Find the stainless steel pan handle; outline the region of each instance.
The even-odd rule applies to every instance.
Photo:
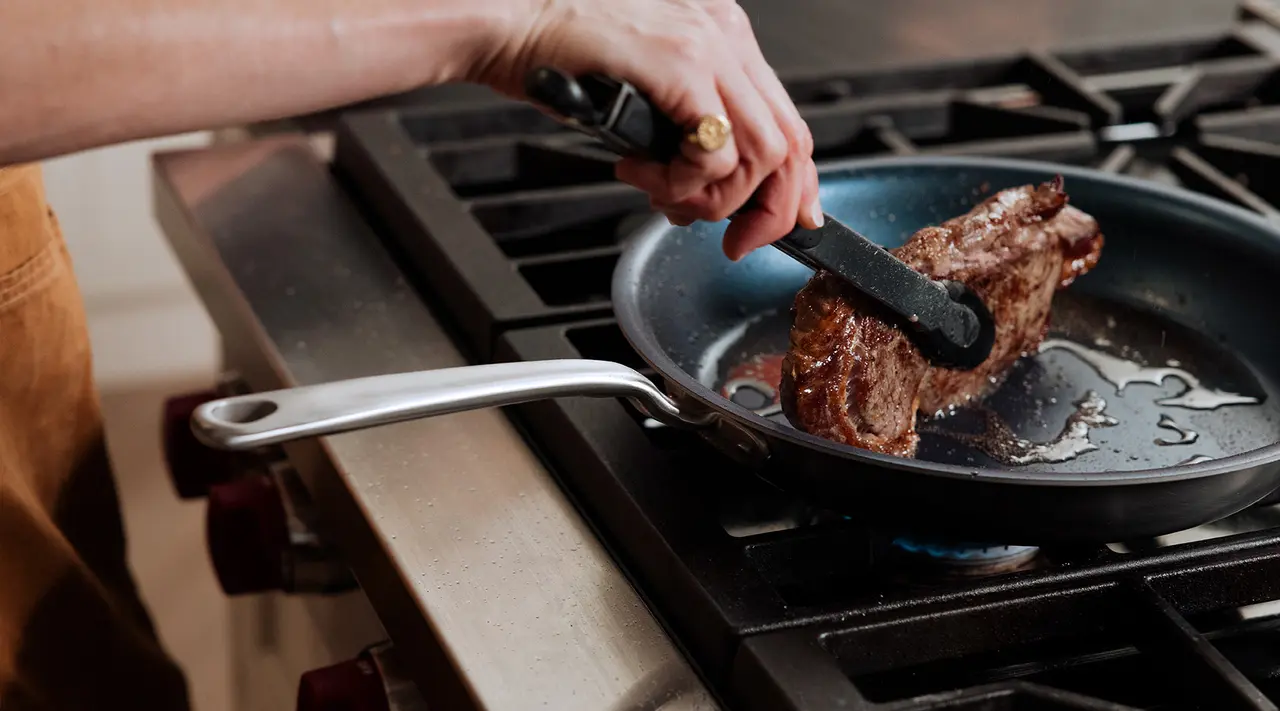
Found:
[[[206,445],[225,450],[244,450],[309,437],[329,435],[403,421],[465,411],[568,396],[628,398],[644,413],[670,427],[695,428],[709,425],[712,415],[687,416],[645,376],[626,366],[606,361],[568,359],[483,365],[375,376],[219,399],[201,405],[192,416],[192,431]]]

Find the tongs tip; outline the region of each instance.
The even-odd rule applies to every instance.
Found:
[[[994,317],[983,301],[971,288],[959,281],[941,281],[953,306],[955,317],[944,321],[946,332],[934,331],[924,335],[918,344],[931,350],[927,357],[936,365],[961,370],[970,370],[979,366],[989,358],[995,342],[996,328]]]

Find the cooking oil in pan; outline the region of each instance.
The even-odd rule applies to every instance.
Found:
[[[1176,439],[1171,439],[1164,437],[1157,437],[1154,441],[1155,444],[1162,446],[1168,446],[1187,445],[1195,443],[1199,438],[1198,433],[1187,428],[1181,425],[1168,415],[1162,414],[1157,424],[1158,427],[1169,430],[1175,433],[1179,437]]]
[[[1178,360],[1169,360],[1164,366],[1148,366],[1130,358],[1090,348],[1068,337],[1048,338],[1039,349],[1040,355],[1056,351],[1068,353],[1095,373],[1104,382],[1114,388],[1117,398],[1132,384],[1164,385],[1169,377],[1182,382],[1182,392],[1171,396],[1119,400],[1118,412],[1106,413],[1106,401],[1093,389],[1074,402],[1075,409],[1067,415],[1064,426],[1057,436],[1039,443],[1035,437],[1020,436],[1008,422],[1027,424],[1026,407],[1012,409],[1014,420],[1006,421],[995,411],[1008,409],[1010,392],[1020,386],[1011,382],[982,404],[968,408],[967,419],[972,420],[975,412],[981,417],[981,427],[974,433],[972,426],[934,420],[921,426],[922,434],[939,436],[977,451],[1006,466],[1019,467],[1036,464],[1064,464],[1103,447],[1096,439],[1111,440],[1103,466],[1110,468],[1122,457],[1131,465],[1155,464],[1132,438],[1137,429],[1154,425],[1156,429],[1147,441],[1161,447],[1188,446],[1202,442],[1200,430],[1166,412],[1152,413],[1153,407],[1208,412],[1232,406],[1259,405],[1257,397],[1206,386]],[[1043,386],[1052,381],[1061,366],[1038,358],[1022,364],[1023,378],[1014,378],[1030,392],[1045,393]],[[1093,437],[1096,429],[1117,427],[1123,418],[1126,431],[1106,438]],[[1049,393],[1082,382],[1070,377],[1050,386]],[[1214,459],[1202,453],[1175,463],[1181,465]],[[1229,441],[1207,441],[1209,448],[1230,447]],[[1046,400],[1035,398],[1032,409],[1038,413]],[[1133,355],[1130,348],[1117,348],[1121,354]],[[1057,399],[1050,396],[1046,401],[1056,404]],[[1026,375],[1040,368],[1039,375]]]
[[[1099,448],[1090,440],[1090,433],[1094,428],[1114,427],[1119,421],[1105,413],[1106,401],[1094,391],[1088,391],[1084,397],[1074,403],[1076,409],[1067,419],[1064,427],[1057,437],[1047,442],[1036,442],[1019,437],[994,411],[983,409],[984,427],[980,433],[970,434],[925,427],[922,431],[940,435],[955,440],[980,451],[1001,463],[1011,466],[1023,466],[1031,464],[1047,464],[1067,462]]]
[[[1102,378],[1113,385],[1119,395],[1128,385],[1140,383],[1161,385],[1167,377],[1174,377],[1182,381],[1187,387],[1180,395],[1155,401],[1157,405],[1197,410],[1214,410],[1225,406],[1258,404],[1258,398],[1208,388],[1202,385],[1198,378],[1180,367],[1170,366],[1151,367],[1095,350],[1071,341],[1062,339],[1047,339],[1040,348],[1041,353],[1055,349],[1061,349],[1070,352],[1092,367]]]
[[[1238,356],[1224,345],[1146,310],[1086,294],[1067,292],[1055,297],[1052,321],[1055,331],[1034,356],[1022,359],[997,390],[978,403],[920,423],[921,445],[917,459],[972,467],[995,466],[1062,472],[1122,471],[1192,464],[1243,452],[1274,441],[1276,408],[1264,406],[1267,388]],[[781,354],[788,344],[790,313],[782,308],[750,315],[715,338],[691,369],[704,384],[736,404],[780,424],[789,425],[778,400]]]
[[[1075,403],[1075,412],[1069,416],[1061,432],[1053,440],[1038,442],[1019,437],[994,411],[983,410],[985,427],[979,434],[970,434],[942,431],[938,433],[962,442],[1007,465],[1014,466],[1043,463],[1059,463],[1072,460],[1098,448],[1090,439],[1090,431],[1096,428],[1116,426],[1118,420],[1106,414],[1106,401],[1096,392],[1090,391]],[[729,370],[727,381],[721,386],[721,395],[761,416],[785,422],[777,388],[781,378],[782,354],[763,354],[753,357]]]

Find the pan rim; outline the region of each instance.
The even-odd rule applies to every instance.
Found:
[[[1280,462],[1280,440],[1260,448],[1210,461],[1176,466],[1125,471],[1055,472],[961,466],[896,457],[833,442],[771,421],[717,394],[675,363],[661,347],[653,330],[641,318],[638,299],[627,297],[638,293],[640,273],[663,239],[680,231],[658,215],[637,230],[620,258],[613,277],[611,294],[615,315],[623,335],[640,356],[662,376],[706,406],[748,428],[793,445],[816,450],[830,456],[900,472],[978,482],[1038,486],[1125,486],[1195,479],[1236,472]],[[1260,216],[1225,201],[1181,188],[1088,168],[1044,161],[1004,158],[961,156],[895,156],[834,161],[819,166],[820,177],[828,177],[862,169],[923,167],[961,169],[1004,169],[1064,175],[1069,185],[1073,177],[1177,201],[1202,214],[1210,214],[1240,222],[1280,244],[1280,227]]]

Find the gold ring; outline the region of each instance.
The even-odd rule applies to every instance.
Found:
[[[696,126],[686,134],[687,141],[696,145],[704,151],[711,152],[718,150],[726,144],[732,133],[732,126],[728,118],[722,115],[709,115],[701,117]]]

